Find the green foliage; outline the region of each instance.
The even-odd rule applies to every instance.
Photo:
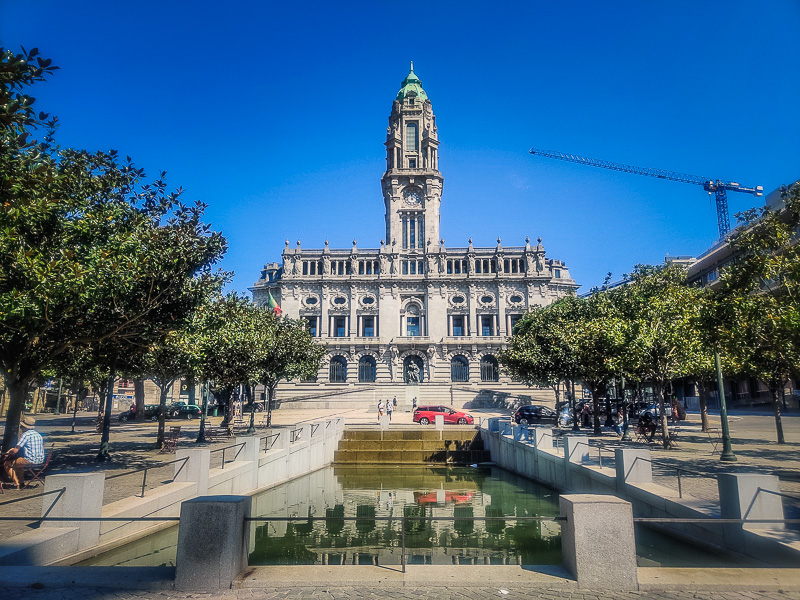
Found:
[[[742,373],[760,379],[769,387],[772,396],[779,444],[784,442],[780,412],[779,393],[790,375],[797,377],[800,360],[800,246],[797,242],[800,229],[800,187],[796,184],[784,192],[785,207],[781,210],[754,209],[738,216],[744,226],[737,230],[730,242],[736,258],[722,273],[720,286],[716,293],[716,308],[710,320],[717,343],[734,361]]]
[[[49,116],[32,112],[34,99],[21,91],[29,84],[40,81],[55,68],[32,52],[17,55],[3,50],[0,59],[0,288],[0,361],[12,396],[3,447],[9,444],[21,411],[23,390],[41,371],[80,347],[107,354],[141,352],[182,326],[213,289],[220,287],[222,277],[210,270],[226,251],[225,239],[201,221],[205,205],[181,203],[181,190],[168,192],[163,173],[155,182],[145,183],[145,174],[128,158],[121,160],[116,151],[96,152],[60,148],[51,142],[55,121],[43,121]],[[48,131],[42,142],[27,140],[27,133],[40,126]]]

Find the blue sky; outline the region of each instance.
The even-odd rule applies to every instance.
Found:
[[[637,263],[660,263],[666,255],[698,255],[717,239],[715,203],[700,187],[529,156],[532,147],[764,186],[765,192],[800,178],[800,53],[797,49],[800,5],[796,0],[737,1],[433,2],[412,4],[406,13],[398,2],[207,2],[201,1],[71,2],[0,2],[0,39],[5,47],[36,47],[62,68],[48,83],[37,85],[38,108],[59,115],[61,145],[91,149],[115,148],[154,175],[165,169],[171,186],[186,188],[186,200],[207,202],[207,221],[227,236],[230,248],[222,266],[236,273],[231,288],[244,291],[254,283],[264,262],[279,260],[285,238],[319,249],[328,238],[332,247],[377,247],[384,232],[380,177],[385,167],[383,140],[392,101],[412,59],[437,116],[444,187],[440,233],[448,246],[464,246],[471,236],[476,246],[522,245],[526,236],[541,236],[549,257],[563,259],[583,290],[600,283],[609,270],[616,279]],[[763,202],[746,194],[730,193],[732,214]]]

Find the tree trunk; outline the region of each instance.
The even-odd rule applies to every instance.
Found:
[[[699,399],[701,423],[701,431],[706,432],[709,430],[709,424],[707,400],[707,386],[704,380],[698,380]]]
[[[670,448],[671,444],[669,436],[668,421],[665,408],[667,404],[668,388],[665,384],[661,386],[661,393],[659,397],[659,405],[660,421],[662,433],[662,442],[665,450]]]
[[[8,411],[6,417],[5,428],[3,437],[2,450],[6,452],[15,446],[18,436],[19,425],[27,397],[30,381],[23,382],[14,382],[6,385],[6,390],[9,400]]]
[[[159,412],[158,429],[156,447],[158,449],[162,448],[164,441],[166,413],[166,403],[171,383],[161,382],[160,388],[159,405]]]
[[[267,384],[265,386],[267,393],[267,401],[266,399],[267,407],[267,427],[271,427],[271,416],[273,405],[274,393],[277,383],[271,385]]]
[[[555,406],[558,406],[561,397],[560,390],[560,386],[561,382],[557,381],[554,385],[551,386],[554,391],[555,397]]]
[[[143,421],[145,417],[144,413],[145,411],[145,400],[144,379],[134,379],[133,383],[134,385],[134,391],[136,411],[135,420],[139,422]]]
[[[781,406],[778,391],[778,387],[774,382],[770,386],[770,392],[772,397],[774,410],[777,435],[777,444],[785,444],[785,439],[782,424]],[[780,382],[780,386],[782,387],[784,383]]]
[[[116,366],[117,360],[116,355],[112,360],[107,386],[107,391],[105,405],[105,409],[103,414],[101,442],[100,450],[96,458],[99,461],[105,461],[110,460],[109,446],[111,414],[113,402],[113,395]]]

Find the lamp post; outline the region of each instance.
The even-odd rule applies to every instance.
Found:
[[[720,458],[721,461],[732,462],[736,462],[737,458],[732,450],[728,424],[724,385],[722,374],[719,352],[715,350],[714,356],[716,372],[720,401],[720,413],[723,449]]]

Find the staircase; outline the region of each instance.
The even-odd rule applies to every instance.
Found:
[[[479,430],[470,427],[451,426],[441,432],[434,429],[417,426],[413,428],[383,430],[376,428],[346,428],[338,449],[334,456],[334,464],[344,465],[364,464],[409,465],[432,464],[472,464],[489,461],[488,453],[484,449]]]

